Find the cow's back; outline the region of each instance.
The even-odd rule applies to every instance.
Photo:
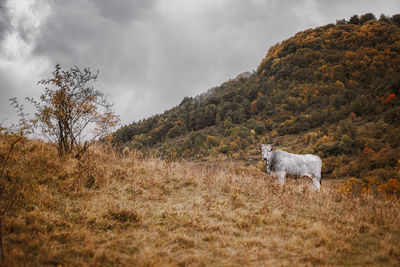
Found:
[[[314,176],[320,178],[321,174],[322,161],[318,156],[310,154],[302,155],[289,153],[281,150],[275,150],[275,155],[276,159],[275,160],[276,168],[275,166],[276,171],[284,171],[291,175],[306,176]]]

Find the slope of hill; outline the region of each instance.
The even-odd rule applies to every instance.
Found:
[[[357,177],[378,176],[384,179],[398,178],[400,135],[400,14],[389,18],[382,16],[378,20],[370,13],[360,17],[354,16],[348,21],[343,20],[313,29],[308,29],[270,48],[266,56],[255,72],[249,76],[231,80],[196,97],[185,97],[179,105],[163,113],[121,128],[114,135],[114,143],[143,150],[155,148],[168,158],[195,157],[223,154],[247,156],[258,153],[256,148],[260,142],[274,142],[279,146],[292,152],[320,154],[324,161],[324,175],[334,177],[353,176]]]
[[[153,158],[144,159],[126,151],[121,155],[116,153],[109,147],[91,147],[80,160],[73,157],[58,158],[56,146],[43,142],[26,140],[17,144],[10,158],[5,178],[0,180],[0,209],[7,207],[6,214],[0,221],[3,238],[4,261],[0,262],[0,266],[183,266],[191,265],[218,266],[252,265],[257,266],[317,265],[338,266],[398,266],[400,259],[400,233],[398,225],[400,218],[400,202],[396,199],[377,198],[373,195],[365,196],[350,195],[337,191],[338,180],[331,180],[324,183],[321,192],[310,191],[306,180],[291,180],[283,187],[278,186],[272,179],[255,167],[243,168],[233,164],[196,163],[191,161],[174,162]],[[9,148],[6,137],[0,135],[0,156]]]

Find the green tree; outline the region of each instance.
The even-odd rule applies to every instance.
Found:
[[[376,19],[373,13],[367,13],[361,16],[360,17],[360,24],[362,25],[369,21],[370,20],[374,19],[374,20]]]
[[[400,14],[397,14],[392,16],[392,20],[394,24],[400,27]]]
[[[350,19],[348,23],[351,24],[359,25],[360,22],[359,17],[358,15],[353,15]]]
[[[382,13],[379,18],[379,22],[380,21],[388,22],[390,18],[387,17]]]
[[[176,137],[185,133],[185,125],[182,121],[178,120],[179,121],[174,122],[174,126],[168,131],[168,137],[172,138]]]

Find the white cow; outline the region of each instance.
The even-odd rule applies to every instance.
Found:
[[[310,154],[302,155],[289,153],[284,151],[279,150],[275,150],[274,146],[270,144],[261,144],[262,159],[265,161],[267,168],[267,173],[275,177],[278,177],[278,181],[280,184],[284,184],[284,179],[286,175],[301,176],[307,176],[311,178],[315,189],[320,190],[321,180],[321,172],[322,162],[319,156]]]

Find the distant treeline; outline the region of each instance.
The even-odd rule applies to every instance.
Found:
[[[378,21],[371,13],[359,17],[355,15],[349,21],[339,20],[336,25],[331,24],[301,32],[289,39],[270,48],[267,55],[258,68],[256,73],[248,78],[233,80],[211,89],[205,94],[195,97],[185,97],[179,105],[163,113],[121,128],[114,135],[115,142],[120,143],[135,141],[138,145],[151,146],[167,138],[172,138],[214,125],[222,127],[232,124],[244,124],[253,119],[252,124],[260,135],[267,130],[276,129],[279,134],[296,133],[328,123],[333,123],[345,118],[352,112],[359,116],[373,118],[377,116],[390,123],[399,124],[399,110],[393,102],[389,107],[385,100],[390,94],[398,95],[400,86],[400,14],[389,18],[382,15]]]

